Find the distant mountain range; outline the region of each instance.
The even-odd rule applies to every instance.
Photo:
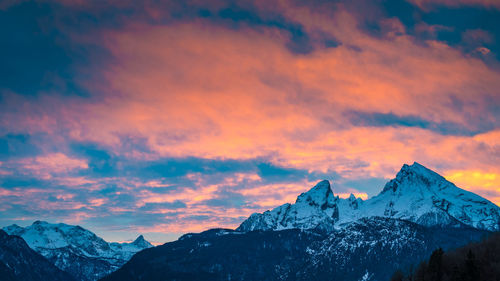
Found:
[[[64,224],[52,224],[40,221],[36,221],[30,226],[24,228],[17,225],[13,225],[2,228],[6,233],[22,237],[29,247],[46,258],[60,269],[66,271],[77,280],[90,281],[96,280],[116,270],[130,259],[135,253],[153,246],[141,235],[134,241],[130,243],[109,243],[88,230],[81,227]]]
[[[484,198],[459,188],[436,173],[415,162],[412,166],[404,165],[395,178],[387,183],[379,195],[365,201],[353,196],[345,200],[335,196],[328,181],[321,181],[307,192],[300,195],[294,204],[285,204],[269,211],[253,214],[235,230],[216,229],[197,234],[186,234],[176,241],[140,252],[121,268],[103,279],[103,281],[132,280],[305,280],[388,280],[396,269],[409,267],[428,257],[435,248],[452,249],[483,238],[500,229],[500,208]]]
[[[100,279],[104,281],[139,280],[145,281],[162,280],[339,280],[347,281],[388,280],[396,269],[407,269],[425,259],[437,248],[454,249],[474,241],[478,241],[500,230],[500,208],[484,198],[459,188],[436,173],[419,164],[403,166],[394,179],[390,180],[378,195],[365,201],[352,195],[345,200],[335,196],[328,181],[322,181],[298,197],[294,204],[285,204],[269,211],[253,214],[236,229],[213,229],[197,234],[187,234],[175,241],[154,248],[141,236],[132,243],[108,243],[91,232],[78,226],[37,222],[25,228],[14,225],[4,228],[7,233],[20,236],[3,235],[0,239],[24,239],[31,248],[45,257],[40,263],[49,261],[78,280],[91,281]],[[10,265],[0,259],[0,273],[11,274]],[[30,258],[26,263],[37,262]],[[24,260],[14,254],[16,260]]]

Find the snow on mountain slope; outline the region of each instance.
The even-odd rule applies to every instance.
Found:
[[[459,188],[436,173],[417,163],[410,166],[404,165],[395,178],[387,183],[380,194],[366,201],[362,210],[365,216],[383,216],[409,220],[422,225],[447,225],[461,223],[476,228],[496,231],[500,230],[500,208],[491,202],[475,194]]]
[[[348,199],[342,199],[334,195],[328,181],[321,181],[309,191],[300,195],[295,204],[285,204],[274,209],[260,214],[253,214],[238,227],[238,231],[267,230],[276,230],[296,228],[306,229],[317,228],[329,230],[360,219],[374,216],[395,218],[407,220],[426,226],[459,226],[464,224],[475,228],[496,231],[500,230],[500,208],[489,201],[475,194],[459,188],[436,173],[417,163],[410,166],[405,164],[393,180],[387,183],[380,194],[366,201],[358,199],[351,195]]]
[[[125,263],[137,252],[146,248],[153,247],[150,243],[146,241],[142,235],[137,238],[134,242],[128,243],[109,243],[97,236],[93,233],[79,226],[75,226],[64,224],[51,224],[46,222],[36,221],[30,226],[24,228],[14,224],[2,229],[9,234],[22,237],[31,248],[51,261],[59,268],[68,272],[80,280],[96,280],[109,273],[115,270]]]
[[[113,242],[109,244],[112,250],[118,253],[121,253],[121,258],[124,260],[128,260],[136,253],[144,249],[152,247],[152,245],[146,240],[144,238],[141,234],[137,239],[130,243],[119,243]]]
[[[472,241],[476,241],[485,235],[486,231],[469,228],[464,228],[434,227],[430,228],[404,220],[378,217],[361,218],[354,222],[347,223],[344,227],[327,234],[326,239],[311,243],[306,250],[306,261],[296,275],[298,280],[311,280],[309,276],[319,276],[313,280],[389,280],[396,268],[410,268],[411,265],[416,264],[422,260],[434,250],[440,247],[444,249],[452,249]],[[370,277],[369,279],[363,279],[363,276]]]
[[[339,197],[334,197],[328,181],[325,180],[320,182],[309,191],[300,195],[297,199],[295,204],[285,204],[270,211],[267,211],[262,214],[252,214],[247,220],[242,223],[238,229],[242,231],[261,230],[278,230],[296,228],[310,229],[318,227],[327,230],[332,230],[334,224],[338,221],[339,215],[338,203]]]

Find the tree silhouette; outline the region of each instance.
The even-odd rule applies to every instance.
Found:
[[[404,279],[404,275],[402,271],[401,270],[397,270],[393,275],[390,280],[393,281],[403,281]]]
[[[466,280],[468,281],[472,281],[479,280],[480,278],[480,274],[476,259],[474,254],[470,248],[467,254],[465,262],[466,276]]]
[[[491,281],[495,280],[500,281],[500,233],[495,233],[483,241],[476,243],[472,243],[456,250],[445,253],[441,248],[434,251],[427,262],[422,262],[414,272],[411,271],[401,279],[401,276],[397,271],[391,280],[397,281],[401,280],[406,281]]]
[[[439,248],[432,253],[430,258],[429,261],[428,267],[429,279],[431,281],[441,281],[442,279],[443,273],[442,258],[443,260],[444,251],[440,248]]]

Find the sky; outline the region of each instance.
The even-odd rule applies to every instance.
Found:
[[[306,0],[177,1],[89,0],[3,0],[0,6],[0,227],[16,223],[24,227],[37,220],[81,225],[109,241],[128,241],[141,234],[154,243],[168,242],[187,232],[196,232],[215,227],[235,228],[248,216],[292,201],[323,178],[331,181],[334,193],[345,198],[351,193],[364,199],[375,196],[405,163],[420,162],[461,187],[500,205],[500,0],[365,0],[343,1]]]

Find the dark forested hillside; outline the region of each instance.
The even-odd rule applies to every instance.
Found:
[[[412,272],[406,275],[399,271],[394,274],[391,281],[495,281],[500,280],[500,233],[495,233],[488,238],[480,242],[469,244],[453,251],[445,252],[441,249],[435,250],[427,261],[423,262]]]
[[[375,217],[357,221],[331,233],[323,233],[310,230],[254,231],[247,233],[223,229],[216,229],[197,234],[188,234],[175,241],[153,248],[144,250],[137,254],[119,270],[104,278],[103,281],[141,280],[146,281],[181,280],[284,280],[293,281],[330,280],[357,281],[361,279],[379,281],[390,279],[393,272],[399,267],[405,268],[416,262],[423,261],[435,248],[453,249],[474,241],[479,241],[487,232],[481,230],[466,228],[429,228],[406,221]]]

